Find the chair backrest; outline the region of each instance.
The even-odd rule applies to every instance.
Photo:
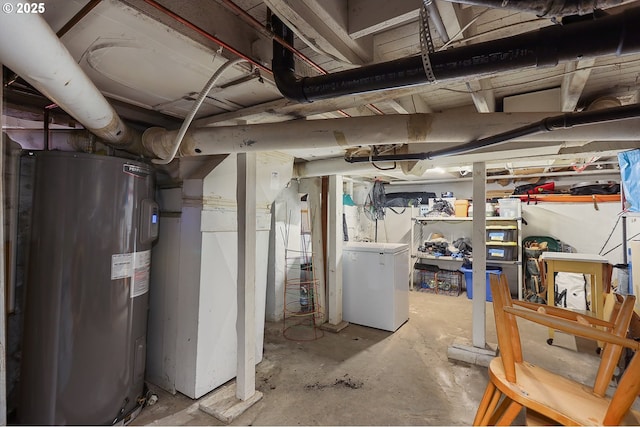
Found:
[[[494,313],[498,342],[506,376],[508,381],[515,382],[515,369],[514,364],[523,361],[519,332],[515,315],[504,312],[504,307],[512,307],[513,303],[505,274],[490,274],[490,282],[494,303]],[[604,396],[612,377],[623,350],[623,346],[605,342],[601,354],[601,360],[593,387],[594,394]],[[612,317],[609,322],[614,325],[610,329],[610,333],[620,337],[625,337],[632,317],[635,297],[628,297],[617,303],[612,310]],[[585,318],[575,313],[564,310],[567,316],[559,316],[567,320],[572,320],[580,324]],[[524,303],[529,308],[545,311],[546,306],[530,303]],[[573,314],[573,320],[569,314]]]
[[[520,337],[515,316],[504,311],[504,307],[511,307],[512,303],[508,284],[504,273],[489,273],[491,292],[492,290],[495,323],[499,349],[505,372],[506,379],[511,382],[516,382],[515,364],[523,361]]]
[[[605,343],[601,353],[601,360],[594,384],[593,391],[597,396],[604,396],[614,373],[615,369],[622,354],[623,346],[609,343]],[[622,303],[617,303],[612,312],[610,322],[614,324],[610,332],[615,335],[621,337],[626,337],[633,313],[635,298],[632,297],[623,299]]]
[[[505,307],[514,307],[506,277],[502,274],[491,274],[490,276],[490,284],[493,297],[494,315],[499,348],[506,379],[511,382],[516,382],[516,372],[515,365],[523,361],[520,337],[516,320],[517,316],[505,311]],[[603,420],[603,425],[619,425],[630,409],[640,391],[640,358],[637,351],[626,369],[610,402]],[[604,396],[623,349],[622,345],[605,342],[601,355],[601,360],[592,391],[595,395]],[[633,314],[633,308],[635,304],[635,297],[627,296],[614,308],[611,321],[613,325],[608,333],[624,338]],[[582,324],[585,317],[575,314],[575,324]],[[525,303],[530,307],[540,306],[539,312],[544,312],[544,307],[537,304]],[[565,321],[570,320],[570,316],[559,316]]]
[[[640,359],[639,352],[636,351],[625,371],[613,395],[610,403],[603,420],[603,425],[621,425],[621,422],[629,411],[640,391]]]

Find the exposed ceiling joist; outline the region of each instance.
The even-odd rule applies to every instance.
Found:
[[[490,78],[483,78],[479,79],[472,79],[467,82],[467,86],[470,91],[473,102],[478,112],[486,113],[489,112],[495,112],[495,96]],[[455,8],[453,3],[447,2],[439,2],[437,6],[449,38],[455,37],[470,20],[469,14],[462,11],[458,12],[459,9]],[[477,32],[473,25],[467,32],[472,33]]]
[[[194,121],[193,125],[198,127],[235,123],[240,119],[256,123],[268,121],[272,122],[288,120],[295,118],[302,118],[312,115],[325,113],[352,108],[367,104],[374,104],[395,98],[400,99],[404,97],[413,97],[415,105],[419,106],[420,112],[428,113],[432,111],[418,94],[424,91],[423,85],[404,88],[347,96],[331,99],[314,101],[313,103],[300,104],[286,99],[282,99],[249,107],[232,112],[219,114]]]
[[[596,60],[595,58],[591,58],[572,62],[566,64],[565,68],[566,74],[563,79],[561,87],[561,96],[562,112],[570,112],[575,110],[589,78],[593,66]]]
[[[477,111],[482,113],[495,112],[496,103],[495,100],[495,94],[489,78],[482,78],[484,79],[470,80],[467,84],[471,92],[472,99]]]
[[[263,36],[258,34],[235,14],[216,2],[209,2],[205,5],[200,2],[187,2],[179,0],[163,0],[161,5],[157,2],[151,2],[166,9],[199,28],[213,35],[224,35],[224,42],[246,55],[251,56],[255,47],[255,40]],[[210,48],[214,51],[218,49],[218,45],[184,24],[172,18],[157,7],[151,5],[143,0],[123,0],[123,3],[141,11],[146,15],[199,43]],[[227,51],[223,51],[222,56],[236,58]],[[259,56],[266,57],[267,52],[261,52]],[[98,7],[95,12],[99,12]]]
[[[346,3],[336,0],[327,0],[320,2],[316,0],[264,0],[265,4],[285,22],[295,34],[314,50],[341,61],[356,65],[370,62],[372,58],[372,45],[367,46],[367,40],[354,40],[347,33],[346,27],[347,17]]]
[[[418,18],[421,0],[397,0],[393,1],[383,0],[348,0],[348,31],[353,40],[400,25]]]

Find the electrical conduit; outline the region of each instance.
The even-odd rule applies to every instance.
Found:
[[[247,61],[241,58],[239,59],[228,61],[219,68],[205,85],[199,95],[196,101],[187,115],[182,125],[177,134],[172,148],[170,149],[168,158],[163,159],[153,159],[152,162],[156,164],[161,164],[165,165],[169,163],[173,160],[192,121],[207,95],[227,69],[239,63]]]

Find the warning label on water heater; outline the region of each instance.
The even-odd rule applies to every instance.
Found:
[[[151,259],[150,250],[126,254],[113,254],[111,265],[111,280],[130,278],[130,297],[133,298],[148,292],[149,288],[150,264]]]
[[[150,250],[139,252],[134,253],[133,262],[134,268],[131,287],[131,298],[141,295],[149,291],[150,264],[151,259],[150,254]]]
[[[133,254],[129,253],[129,254],[112,254],[111,273],[111,280],[121,279],[123,278],[130,277],[132,272],[132,264]]]

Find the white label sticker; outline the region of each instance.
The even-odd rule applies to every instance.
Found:
[[[129,284],[130,288],[130,299],[148,292],[149,288],[150,264],[151,261],[150,250],[126,254],[113,254],[111,268],[111,280],[123,279],[130,278]]]
[[[132,254],[113,254],[111,264],[111,280],[114,280],[123,278],[130,277],[132,273]]]
[[[134,270],[132,278],[131,291],[131,298],[141,295],[149,291],[150,264],[151,260],[150,254],[150,250],[139,252],[134,253]]]
[[[275,171],[272,171],[271,173],[270,188],[273,190],[279,190],[280,188],[279,172]]]

